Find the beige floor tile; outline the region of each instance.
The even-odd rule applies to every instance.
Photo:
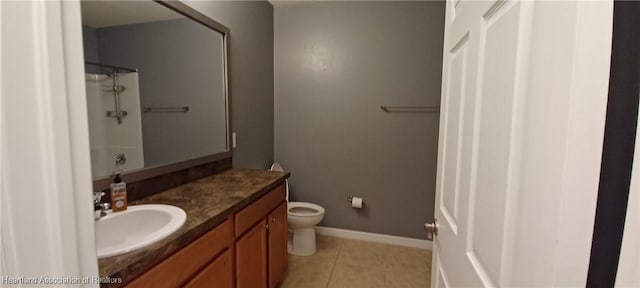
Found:
[[[389,267],[385,268],[385,281],[387,288],[425,288],[429,287],[430,283],[430,268],[416,267],[399,266],[395,267]]]
[[[289,263],[287,276],[280,287],[289,288],[327,288],[357,288],[362,287],[371,288],[382,287],[395,288],[424,288],[430,286],[431,251],[359,241],[349,240],[318,235],[317,240],[317,253],[311,256],[297,256],[289,255]]]
[[[385,264],[384,266],[385,270],[395,270],[397,271],[401,269],[407,271],[416,271],[416,273],[426,274],[431,266],[431,251],[425,250],[415,249],[397,246],[387,246],[385,258]]]
[[[348,240],[344,240],[337,259],[337,263],[341,263],[352,264],[374,268],[382,268],[384,264],[387,251],[387,245],[360,241]]]
[[[334,264],[334,262],[328,262],[316,259],[316,261],[306,259],[302,259],[298,257],[290,257],[289,262],[287,276],[280,287],[308,287],[312,288],[317,287],[326,287],[329,281]]]
[[[321,235],[317,235],[317,249],[316,254],[310,257],[321,258],[335,261],[337,257],[343,243],[343,240],[339,238],[329,237]]]
[[[326,288],[328,280],[321,280],[309,281],[308,279],[298,278],[286,278],[279,287],[280,288]]]
[[[329,263],[333,265],[335,262],[341,247],[342,243],[342,239],[323,236],[317,238],[317,250],[315,254],[311,256],[301,256],[289,255],[289,261],[296,263],[304,263],[308,262],[321,263]]]
[[[329,284],[328,288],[380,288],[385,287],[385,279],[384,270],[380,268],[375,268],[347,263],[336,263]]]
[[[392,278],[386,278],[385,288],[429,288],[430,284],[428,279],[414,277],[410,278],[390,277]]]

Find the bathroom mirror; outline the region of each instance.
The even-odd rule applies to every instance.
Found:
[[[184,4],[177,1],[82,1],[83,39],[93,182],[107,181],[117,168],[132,176],[127,179],[133,181],[147,178],[231,156],[229,145],[229,131],[227,73],[227,40],[228,28]]]

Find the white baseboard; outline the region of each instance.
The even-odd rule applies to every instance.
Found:
[[[315,226],[317,234],[335,237],[379,243],[401,246],[427,250],[432,250],[433,245],[432,241],[403,237],[381,234],[365,232],[335,228]]]

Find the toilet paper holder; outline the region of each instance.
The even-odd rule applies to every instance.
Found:
[[[354,197],[358,197],[360,196],[349,195],[348,198],[348,202],[351,203],[352,203]],[[363,207],[365,205],[365,201],[363,197],[362,203]]]

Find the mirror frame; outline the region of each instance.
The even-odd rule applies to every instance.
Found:
[[[187,160],[137,169],[123,172],[122,175],[129,183],[143,180],[159,176],[204,164],[227,158],[232,158],[232,149],[230,144],[231,134],[231,113],[229,81],[229,67],[228,46],[229,28],[209,17],[185,4],[176,0],[153,0],[157,3],[207,27],[212,29],[222,34],[223,38],[223,81],[225,96],[225,108],[226,130],[225,141],[226,151],[207,155]],[[96,191],[109,189],[113,175],[109,175],[93,178],[93,189]]]

